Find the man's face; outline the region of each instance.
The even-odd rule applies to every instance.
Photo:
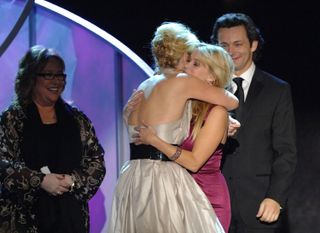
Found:
[[[251,47],[244,25],[239,25],[241,26],[237,26],[229,28],[220,28],[218,31],[218,41],[221,46],[229,53],[232,58],[234,62],[235,68],[235,75],[239,76],[247,70],[252,63],[252,59],[253,53],[256,49],[259,41],[253,41]]]

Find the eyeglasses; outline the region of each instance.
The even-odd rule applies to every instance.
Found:
[[[46,80],[52,80],[56,78],[57,80],[61,81],[65,81],[67,75],[63,73],[55,73],[57,74],[51,73],[38,73],[37,75],[45,79]]]

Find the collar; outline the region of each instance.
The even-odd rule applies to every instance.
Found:
[[[233,78],[238,77],[240,77],[244,79],[242,83],[242,86],[244,91],[245,99],[246,97],[251,83],[256,67],[255,65],[252,61],[252,63],[248,69],[245,72],[238,76],[234,75],[233,74]],[[236,90],[237,86],[234,81],[231,85],[232,89],[233,94]]]
[[[244,79],[244,83],[249,86],[252,80],[253,75],[256,67],[253,61],[252,64],[250,66],[245,72],[238,76],[234,75],[233,74],[233,78],[238,77],[240,77]]]

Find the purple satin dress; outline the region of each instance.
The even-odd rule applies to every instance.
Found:
[[[223,144],[220,144],[214,153],[210,157],[197,173],[191,173],[191,174],[208,198],[221,224],[227,233],[230,225],[231,217],[231,208],[229,192],[225,178],[221,172],[220,167],[223,151],[222,153]],[[185,140],[181,146],[184,149],[191,151],[193,147],[192,138],[191,134],[186,140]]]

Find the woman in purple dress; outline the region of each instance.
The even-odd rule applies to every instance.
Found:
[[[223,175],[220,170],[220,164],[222,156],[222,147],[226,140],[228,132],[228,115],[227,110],[223,107],[209,104],[201,101],[192,100],[192,112],[193,116],[191,124],[189,136],[185,140],[181,146],[181,153],[175,161],[182,166],[189,170],[196,181],[206,195],[213,207],[225,231],[228,232],[231,216],[229,192]],[[210,85],[214,85],[220,87],[226,87],[230,81],[233,68],[233,64],[231,59],[227,53],[221,48],[217,46],[201,43],[191,55],[186,68],[186,73],[199,77]],[[146,125],[143,127],[139,128],[139,133],[136,137],[136,143],[139,144],[143,143],[152,145],[169,157],[174,154],[178,148],[165,142],[155,135],[152,127]]]
[[[231,216],[231,209],[229,191],[226,182],[225,178],[221,172],[220,167],[223,151],[223,144],[219,144],[216,150],[212,154],[202,167],[195,173],[191,172],[192,176],[203,191],[206,195],[210,202],[221,224],[227,233],[230,224]],[[180,147],[186,150],[192,151],[193,147],[193,140],[190,133],[189,138],[187,138]]]

